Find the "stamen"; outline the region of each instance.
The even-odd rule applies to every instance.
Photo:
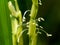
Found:
[[[36,26],[39,26],[37,23]]]
[[[26,19],[24,16],[23,19]]]
[[[23,15],[23,22],[25,22],[25,18],[26,19]]]
[[[17,40],[18,44],[19,42],[21,37],[24,32],[28,30],[26,29],[22,31],[19,36]]]
[[[46,33],[47,37],[52,36],[52,34],[50,34]]]
[[[27,21],[26,20],[25,16],[27,12],[31,11],[30,10],[26,10],[24,13],[23,18],[23,22]]]
[[[45,21],[44,18],[40,17],[41,20],[44,21]]]
[[[42,30],[40,31],[42,31],[48,36],[46,37],[52,36],[52,34],[48,34],[46,31]]]
[[[29,27],[29,25],[25,26],[28,27]]]
[[[25,23],[28,25],[29,23],[30,22]]]
[[[38,26],[42,29],[44,28],[42,26]]]
[[[25,17],[26,13],[31,11],[29,10],[27,10],[25,11],[23,16]]]
[[[41,32],[37,32],[39,34],[43,34]]]
[[[41,0],[39,0],[39,5],[42,5]]]
[[[40,22],[41,21],[40,18],[36,19]]]

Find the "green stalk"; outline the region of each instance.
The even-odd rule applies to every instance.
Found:
[[[11,1],[9,1],[8,4],[9,9],[12,14],[10,15],[11,19],[12,31],[12,41],[13,45],[17,45],[17,39],[16,35],[17,33],[17,29],[18,21],[16,19],[16,11]]]
[[[19,11],[19,7],[17,1],[18,0],[15,0],[16,11],[18,12],[17,16],[18,14],[18,18],[19,22],[18,20],[19,24],[18,23],[19,26],[17,30],[17,39],[18,41],[18,37],[19,39],[18,45],[23,45],[23,37],[21,35],[20,39],[19,36],[21,33],[23,29],[22,26],[22,15],[20,9]]]
[[[11,18],[12,30],[12,34],[13,32],[12,37],[13,45],[18,45],[16,44],[20,45],[23,45],[23,37],[21,35],[20,39],[19,36],[21,33],[23,28],[22,27],[22,15],[20,10],[19,9],[18,5],[17,0],[14,0],[15,2],[16,11],[11,1],[8,3],[8,6],[11,13],[12,13]],[[18,17],[18,21],[17,19]],[[19,39],[19,43],[18,40]]]
[[[18,16],[19,14],[18,18],[19,16],[19,26],[17,30],[17,41],[19,37],[19,40],[18,45],[23,45],[23,38],[22,34],[20,38],[19,36],[23,30],[22,23],[22,15],[19,10]]]
[[[12,41],[13,45],[17,45],[17,39],[16,35],[17,31],[17,24],[18,24],[16,19],[11,19],[12,29]]]
[[[28,31],[29,37],[29,45],[36,45],[37,41],[37,37],[36,30],[36,23],[35,19],[38,11],[38,0],[32,0],[32,6],[30,16],[29,29],[29,33]]]

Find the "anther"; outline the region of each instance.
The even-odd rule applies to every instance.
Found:
[[[26,19],[23,15],[23,21],[24,23]]]
[[[28,25],[29,23],[30,22],[25,23]]]
[[[23,16],[25,16],[27,12],[31,11],[29,10],[27,10],[25,11]]]
[[[45,21],[44,18],[40,17],[41,20],[44,21]]]
[[[25,26],[28,27],[29,27],[29,25]]]
[[[39,0],[39,5],[42,5],[41,0]]]
[[[36,19],[40,22],[41,21],[40,18]]]
[[[47,37],[52,36],[52,34],[50,34],[46,33]]]
[[[37,23],[36,26],[39,26]]]
[[[44,28],[42,26],[38,26],[42,29]]]

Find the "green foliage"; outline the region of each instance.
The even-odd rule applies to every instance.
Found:
[[[0,45],[12,45],[12,41],[11,36],[12,35],[11,31],[10,18],[9,16],[10,12],[9,14],[8,3],[7,5],[8,1],[9,0],[0,0]]]

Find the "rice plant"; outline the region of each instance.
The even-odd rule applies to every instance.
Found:
[[[12,42],[13,44],[12,45],[24,45],[24,40],[23,39],[24,37],[23,37],[23,34],[25,31],[28,31],[27,34],[29,36],[29,45],[37,45],[37,35],[43,33],[39,31],[43,31],[47,35],[47,37],[52,36],[52,34],[48,34],[47,32],[43,30],[43,27],[39,25],[38,25],[38,22],[45,21],[44,18],[40,17],[36,19],[37,13],[38,13],[38,7],[42,5],[42,3],[41,0],[32,0],[32,7],[31,7],[31,10],[28,9],[28,10],[25,11],[23,15],[22,14],[21,10],[19,9],[19,6],[17,0],[14,0],[15,5],[13,5],[12,1],[10,1],[8,2],[8,8],[9,8],[11,14],[10,15],[11,24],[12,26],[11,27],[12,27],[12,32],[11,33],[12,33]],[[29,16],[30,16],[30,20],[28,22],[26,21],[27,18],[25,17],[26,16],[26,13],[30,12]],[[25,23],[25,26],[24,26]],[[25,27],[25,28],[24,28]]]

